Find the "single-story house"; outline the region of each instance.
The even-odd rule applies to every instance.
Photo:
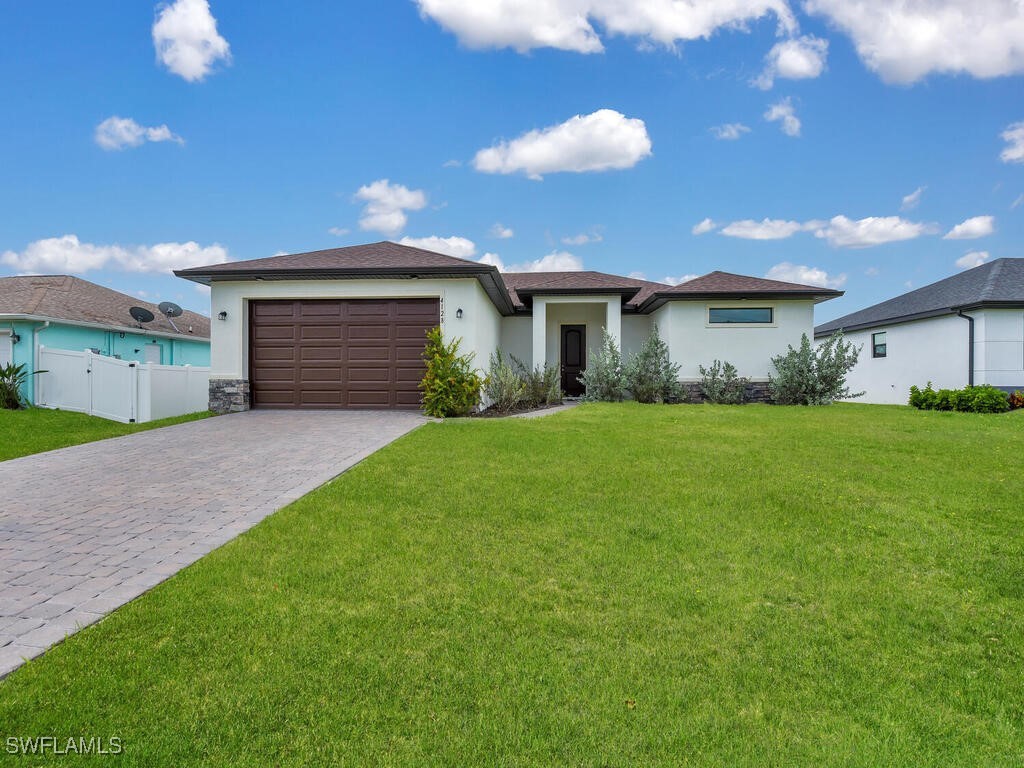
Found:
[[[90,350],[98,354],[126,360],[171,365],[208,366],[210,358],[209,319],[197,313],[186,311],[172,321],[160,312],[157,306],[73,276],[58,275],[54,276],[20,276],[0,278],[0,366],[10,363],[25,365],[28,370],[39,370],[38,355],[40,347],[77,351]],[[142,325],[128,313],[133,306],[150,310],[155,319]],[[35,402],[36,387],[31,384],[23,394],[31,402]]]
[[[852,391],[865,391],[864,402],[907,404],[911,385],[923,386],[930,380],[936,388],[959,388],[972,384],[990,384],[1007,391],[1024,390],[1024,258],[1001,258],[818,326],[814,334],[819,341],[842,329],[847,339],[862,347],[859,361],[847,379]]]
[[[841,291],[717,272],[674,286],[597,272],[502,273],[492,266],[389,242],[362,245],[178,270],[177,275],[211,287],[211,409],[223,411],[259,406],[283,408],[418,408],[425,330],[440,325],[446,338],[461,338],[463,351],[473,354],[476,367],[487,369],[489,356],[499,348],[530,365],[555,365],[561,369],[563,390],[571,396],[583,393],[578,379],[607,329],[626,357],[637,351],[655,323],[686,383],[695,386],[701,366],[718,359],[732,361],[741,374],[763,382],[769,376],[771,358],[813,331],[814,304],[841,295]]]

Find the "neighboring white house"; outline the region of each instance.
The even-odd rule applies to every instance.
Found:
[[[478,368],[487,368],[489,356],[498,348],[531,365],[558,365],[567,395],[582,394],[579,378],[607,328],[626,358],[637,351],[655,323],[691,389],[699,378],[698,367],[726,359],[757,383],[767,381],[773,357],[813,333],[814,304],[841,295],[841,291],[717,272],[674,286],[597,272],[500,273],[495,267],[389,242],[178,270],[177,275],[211,286],[211,408],[221,411],[259,407],[312,408],[418,408],[425,330],[440,325],[446,338],[459,338]]]
[[[814,330],[819,342],[842,328],[846,338],[862,348],[859,361],[847,380],[852,391],[865,391],[862,402],[907,404],[910,386],[932,383],[935,388],[960,388],[969,384],[990,384],[1007,391],[1024,390],[1024,258],[1002,258],[821,325]]]

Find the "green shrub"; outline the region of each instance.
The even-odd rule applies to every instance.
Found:
[[[525,407],[534,408],[562,403],[563,393],[561,387],[559,367],[546,364],[532,368],[527,367],[525,363],[514,356],[509,355],[518,376],[525,388],[523,403]]]
[[[441,417],[465,415],[479,405],[482,380],[472,367],[472,355],[459,355],[460,338],[446,344],[439,326],[427,331],[427,341],[423,356],[427,366],[427,371],[419,386],[423,393],[423,410],[428,416]]]
[[[856,364],[860,349],[849,342],[844,342],[841,330],[817,347],[813,347],[807,335],[803,334],[799,350],[789,346],[788,353],[771,358],[777,373],[769,376],[769,391],[772,399],[776,404],[791,405],[828,405],[836,400],[860,397],[864,392],[852,393],[846,385],[846,376]]]
[[[968,386],[960,390],[948,389],[934,390],[930,381],[923,390],[915,386],[911,386],[909,404],[913,407],[924,410],[951,411],[981,413],[1002,413],[1011,410],[1014,397],[990,385]],[[1024,394],[1020,399],[1024,403]]]
[[[625,381],[620,351],[616,339],[604,328],[602,342],[598,351],[591,355],[586,369],[580,379],[585,387],[584,400],[614,402],[623,400],[625,391]]]
[[[512,366],[505,358],[502,352],[498,350],[490,356],[488,372],[484,380],[483,389],[484,394],[493,409],[500,413],[509,413],[522,405],[526,395],[526,385]]]
[[[635,400],[641,403],[679,402],[682,398],[682,389],[679,379],[680,365],[671,362],[667,345],[659,336],[656,323],[640,350],[631,360],[625,371],[625,385],[631,392]]]
[[[27,403],[22,394],[22,390],[32,376],[47,372],[43,371],[28,372],[23,364],[17,364],[10,363],[0,367],[0,409],[16,410],[24,407]]]
[[[702,378],[700,387],[702,395],[707,402],[718,404],[744,404],[746,387],[749,383],[749,378],[739,377],[735,366],[728,362],[723,362],[716,359],[709,368],[699,367]]]

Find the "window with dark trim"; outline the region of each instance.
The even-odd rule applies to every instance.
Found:
[[[872,334],[872,358],[885,358],[887,355],[886,332],[878,332]]]
[[[773,324],[773,308],[769,307],[709,307],[708,312],[708,324]]]

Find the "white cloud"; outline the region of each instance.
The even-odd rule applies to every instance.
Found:
[[[217,32],[217,22],[211,13],[208,0],[176,0],[171,4],[162,4],[152,28],[152,36],[158,59],[172,72],[190,82],[201,81],[210,73],[214,64],[220,60],[229,63],[231,59],[229,43]]]
[[[796,137],[800,136],[801,130],[801,122],[795,113],[791,98],[786,97],[770,107],[764,114],[764,119],[769,122],[780,122],[780,128],[787,136]]]
[[[482,263],[497,267],[501,272],[543,272],[566,271],[582,271],[583,263],[581,259],[566,251],[555,251],[543,257],[535,260],[510,265],[506,265],[498,255],[493,253],[485,253],[478,261]]]
[[[1022,204],[1024,204],[1024,193],[1020,194],[1011,204],[1010,209],[1013,210],[1020,206]]]
[[[693,235],[701,235],[714,230],[719,225],[710,218],[704,218],[702,221],[692,227],[691,231]]]
[[[603,241],[603,236],[600,232],[595,230],[589,233],[582,233],[572,236],[563,237],[561,240],[562,244],[579,246]]]
[[[911,193],[903,197],[901,204],[901,210],[906,211],[916,208],[919,204],[924,191],[926,190],[926,186],[920,186]]]
[[[759,77],[754,80],[752,84],[764,90],[772,89],[776,78],[793,79],[811,79],[819,77],[825,68],[829,44],[827,40],[811,36],[804,36],[797,38],[785,40],[774,45],[765,58],[765,68]]]
[[[497,239],[510,239],[514,237],[514,229],[503,226],[499,221],[493,225],[489,231],[490,237]]]
[[[953,227],[949,232],[944,235],[943,239],[954,240],[974,239],[990,235],[994,232],[994,226],[995,220],[994,216],[988,215],[970,218]]]
[[[217,244],[203,247],[193,241],[182,243],[162,243],[146,246],[97,245],[81,242],[76,235],[71,234],[60,237],[43,239],[32,242],[21,252],[7,251],[0,255],[0,263],[18,272],[33,274],[80,274],[101,269],[111,269],[140,273],[167,273],[174,269],[228,262],[229,258],[225,248]]]
[[[858,220],[851,220],[845,216],[839,215],[815,228],[815,236],[826,240],[835,247],[863,248],[893,242],[913,239],[931,232],[929,225],[906,220],[896,216],[884,217],[869,217]]]
[[[462,161],[455,159],[450,159],[443,163],[442,167],[447,168],[457,168],[462,166]]]
[[[757,240],[768,240],[785,239],[805,229],[805,225],[796,221],[765,219],[759,222],[751,219],[733,222],[722,228],[720,234],[730,237]]]
[[[184,141],[181,137],[171,132],[167,125],[152,127],[142,126],[132,119],[115,116],[111,116],[97,125],[94,134],[94,140],[102,148],[109,151],[139,146],[146,142],[161,142],[170,141],[183,145]]]
[[[522,172],[538,181],[544,173],[601,171],[630,168],[651,154],[651,143],[643,120],[627,117],[611,109],[602,109],[588,115],[577,115],[563,123],[540,130],[532,130],[511,141],[503,141],[494,146],[477,151],[473,166],[480,172],[507,174]]]
[[[1002,151],[999,158],[1005,163],[1019,163],[1024,162],[1024,121],[1010,124],[999,136],[1008,144]]]
[[[1018,0],[805,0],[804,7],[808,12],[823,14],[852,38],[861,60],[887,82],[909,84],[933,73],[966,73],[981,79],[1024,72],[1024,5]]]
[[[747,126],[741,123],[727,123],[717,126],[713,126],[709,129],[716,139],[733,141],[741,138],[743,134],[749,133],[751,129]]]
[[[871,266],[866,269],[864,273],[866,276],[873,277],[880,275],[880,271],[876,266]]]
[[[667,285],[674,286],[684,283],[697,278],[699,275],[694,273],[677,276],[667,276],[658,281]]]
[[[415,247],[459,258],[467,259],[476,255],[476,244],[467,238],[455,236],[447,237],[429,236],[420,238],[402,237],[398,244]]]
[[[329,234],[340,237],[349,234],[350,232],[349,228],[335,227],[331,227],[327,230]]]
[[[646,273],[639,271],[635,270],[628,273],[627,277],[634,279],[641,280],[646,280]]]
[[[968,253],[956,260],[955,264],[959,268],[963,270],[969,269],[980,266],[990,260],[990,254],[986,251],[976,251]]]
[[[845,273],[837,275],[829,275],[826,271],[819,268],[793,264],[789,262],[782,262],[771,267],[766,274],[766,278],[780,281],[838,289],[846,283],[848,277]]]
[[[422,210],[427,204],[427,195],[421,190],[411,190],[401,184],[391,184],[388,179],[380,179],[362,187],[355,193],[355,198],[366,202],[359,220],[359,225],[362,230],[378,231],[390,235],[398,234],[406,225],[408,220],[406,211]]]
[[[746,23],[774,13],[781,31],[794,31],[796,24],[786,0],[648,0],[640,4],[620,0],[416,0],[422,15],[431,18],[456,36],[462,44],[472,48],[511,48],[522,53],[538,48],[553,48],[588,54],[604,51],[603,43],[593,24],[597,24],[606,34],[639,37],[648,48],[652,42],[671,47],[680,41],[708,38],[718,29],[745,29]]]

